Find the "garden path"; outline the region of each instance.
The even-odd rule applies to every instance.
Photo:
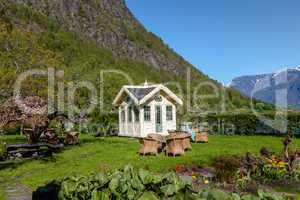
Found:
[[[25,186],[19,183],[10,183],[5,186],[6,199],[9,200],[31,200],[32,198],[32,194],[30,190]]]

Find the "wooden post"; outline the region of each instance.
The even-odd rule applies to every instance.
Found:
[[[20,135],[23,136],[23,131],[24,125],[24,121],[22,119],[20,130]]]

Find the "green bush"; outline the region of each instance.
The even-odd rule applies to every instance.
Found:
[[[283,133],[276,129],[267,125],[256,115],[247,111],[246,113],[230,113],[211,115],[209,115],[199,118],[193,120],[201,122],[199,123],[206,122],[209,124],[210,130],[209,128],[211,134],[226,134],[249,135],[256,135],[260,134],[269,135],[280,135],[288,133],[296,136],[300,136],[300,113],[296,112],[289,112],[287,115],[287,132]],[[266,113],[260,113],[260,115],[270,120],[274,119],[275,114],[272,112],[268,112]],[[277,125],[275,121],[274,125]]]

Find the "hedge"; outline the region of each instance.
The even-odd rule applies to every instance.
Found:
[[[296,112],[290,112],[285,115],[277,115],[276,118],[277,120],[275,122],[275,115],[272,113],[267,113],[256,115],[253,113],[229,113],[212,115],[208,115],[200,117],[193,120],[198,122],[202,126],[205,122],[208,126],[210,134],[221,134],[252,135],[256,135],[261,134],[270,135],[274,135],[291,134],[300,136],[300,113]],[[262,119],[262,117],[267,118],[265,119],[273,120],[271,125],[265,123]],[[286,128],[281,129],[285,126]],[[281,126],[282,122],[284,124]]]

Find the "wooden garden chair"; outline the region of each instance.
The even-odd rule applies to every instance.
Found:
[[[162,143],[165,143],[166,141],[165,137],[159,134],[154,134],[156,133],[152,134],[148,134],[148,138],[151,138],[156,140]]]
[[[196,134],[195,140],[196,144],[198,142],[207,143],[208,141],[208,131],[209,130],[205,129],[202,131],[199,129],[197,129],[195,130]]]
[[[138,153],[141,155],[141,154],[145,156],[147,154],[153,154],[157,155],[158,153],[158,151],[160,147],[160,143],[156,140],[152,138],[143,138],[139,139],[139,141],[141,145],[141,146]]]
[[[163,136],[159,134],[148,134],[148,138],[150,138],[154,139],[159,142],[159,151],[162,152],[164,150],[166,142],[166,138]]]
[[[45,133],[46,139],[48,144],[56,145],[60,143],[59,139],[54,129],[47,129],[47,131]]]
[[[181,131],[177,131],[175,135],[175,133],[171,133],[169,136],[169,139],[171,136],[171,138],[175,137],[176,138],[181,139],[182,145],[184,150],[191,150],[192,148],[190,140],[191,142],[191,135],[185,132]]]
[[[196,133],[196,138],[195,142],[208,143],[208,134],[207,133],[203,133],[200,132]]]
[[[167,141],[166,151],[166,155],[172,154],[174,158],[177,155],[184,155],[185,152],[183,147],[182,138],[174,137],[172,138],[168,138]]]
[[[67,132],[65,139],[65,143],[68,145],[74,145],[79,144],[79,133],[77,132],[69,132],[68,134]]]
[[[190,140],[191,142],[191,136],[187,135],[188,136],[183,137],[182,141],[183,149],[186,150],[191,150],[192,148]]]

